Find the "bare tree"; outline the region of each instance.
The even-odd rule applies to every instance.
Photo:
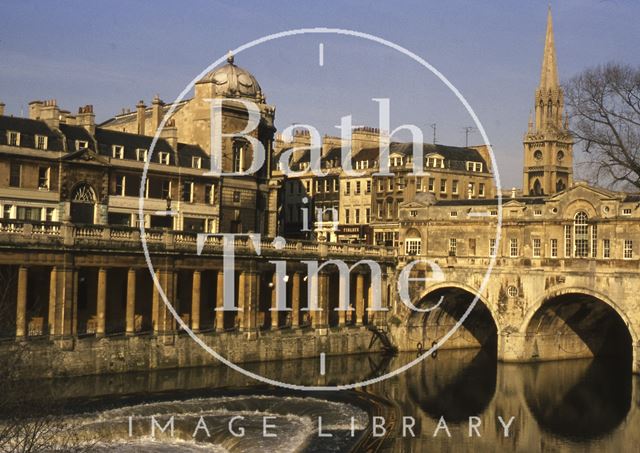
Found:
[[[565,85],[566,102],[571,123],[571,131],[578,142],[583,144],[586,157],[584,164],[588,173],[596,182],[618,189],[640,188],[640,67],[636,68],[618,63],[610,63],[588,69],[568,81]]]

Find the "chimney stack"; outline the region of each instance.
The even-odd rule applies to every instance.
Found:
[[[84,107],[80,107],[76,119],[76,124],[85,128],[91,135],[95,135],[95,116],[93,112],[93,105],[85,105]]]
[[[165,139],[175,152],[177,151],[178,139],[177,127],[175,125],[175,120],[171,119],[165,123],[165,126],[160,133],[160,137]]]
[[[360,127],[354,129],[352,132],[352,157],[356,155],[361,150],[365,148],[379,148],[380,142],[380,132],[378,128],[368,127]]]
[[[41,104],[39,114],[39,118],[43,121],[50,127],[55,129],[59,127],[60,121],[60,111],[57,105],[57,101],[55,99],[45,100],[43,104]]]
[[[38,120],[40,119],[41,114],[41,110],[43,103],[43,102],[38,100],[36,101],[31,101],[29,104],[29,119]]]
[[[4,115],[5,105],[4,103],[0,102],[0,116],[3,116]]]
[[[145,117],[146,105],[145,105],[143,100],[140,100],[136,106],[137,112],[137,116],[138,134],[143,135],[145,134]]]
[[[155,95],[152,102],[152,131],[151,131],[154,135],[160,125],[161,121],[163,117],[162,113],[164,105],[164,102],[160,99],[158,95]]]

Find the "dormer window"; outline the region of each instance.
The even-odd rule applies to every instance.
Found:
[[[193,156],[192,159],[192,168],[195,168],[200,169],[202,165],[202,159],[201,157]]]
[[[483,164],[480,162],[475,162],[467,161],[466,163],[466,167],[467,171],[478,172],[482,172],[483,170]]]
[[[146,162],[148,155],[148,149],[138,148],[136,150],[136,157],[137,161]]]
[[[112,148],[112,158],[117,159],[124,159],[124,146],[120,145],[113,145]]]
[[[48,137],[47,137],[43,135],[35,135],[35,148],[37,149],[46,150],[47,148],[48,141]]]
[[[392,157],[391,160],[391,165],[395,167],[398,166],[402,166],[403,164],[403,158],[401,157]]]
[[[169,165],[170,161],[170,154],[166,152],[159,152],[158,156],[159,162],[159,163],[167,165]]]
[[[440,157],[436,156],[431,156],[427,157],[427,167],[430,168],[444,168],[444,159]]]
[[[75,147],[77,151],[88,148],[88,141],[84,140],[76,140],[75,143]]]
[[[629,216],[632,214],[632,209],[630,208],[623,208],[622,213],[622,215]]]
[[[16,131],[7,131],[7,141],[8,145],[13,146],[20,146],[20,133]]]

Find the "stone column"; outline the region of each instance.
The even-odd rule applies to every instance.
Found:
[[[166,306],[164,301],[161,297],[158,290],[154,285],[153,295],[154,327],[154,333],[171,333],[174,329],[173,317]],[[170,303],[174,303],[175,299],[174,295],[174,274],[172,271],[160,270],[157,274],[159,282],[166,296]]]
[[[18,273],[17,307],[16,316],[16,337],[23,337],[27,336],[27,321],[26,317],[27,301],[27,290],[28,270],[25,266],[20,266]]]
[[[194,331],[198,331],[200,328],[200,314],[201,292],[201,272],[197,270],[194,270],[192,280],[191,312],[191,329]]]
[[[106,326],[106,314],[107,270],[108,269],[100,267],[98,271],[98,277],[96,307],[96,318],[97,322],[96,329],[96,336],[102,336],[105,334]]]
[[[162,303],[156,284],[152,280],[152,328],[154,333],[158,333],[160,329],[159,322],[159,311],[160,307],[159,304]],[[156,270],[156,276],[161,284],[160,273]]]
[[[356,302],[356,325],[360,326],[363,324],[364,308],[364,275],[361,273],[357,273],[356,278],[356,296],[355,294]]]
[[[260,274],[254,271],[243,271],[240,276],[240,289],[239,294],[243,296],[241,302],[242,310],[242,319],[241,330],[250,333],[258,329],[257,321],[259,310],[259,296]]]
[[[222,310],[224,302],[224,275],[223,270],[218,270],[217,273],[216,300],[216,309],[215,316],[216,320],[215,322],[216,326],[215,330],[218,332],[224,332],[224,316],[225,312]],[[242,288],[242,279],[240,283],[240,288]]]
[[[329,273],[321,272],[316,277],[318,282],[317,286],[318,290],[318,310],[311,313],[313,317],[312,326],[316,329],[325,329],[328,327],[329,285]]]
[[[57,333],[56,324],[56,313],[57,291],[57,271],[56,267],[52,267],[50,274],[49,298],[48,313],[48,332],[51,337]]]
[[[338,305],[338,323],[339,327],[343,327],[346,325],[346,321],[347,311],[340,309],[343,302],[339,296]],[[347,282],[349,282],[350,276],[343,277],[340,273],[339,278],[341,285]],[[347,292],[346,297],[347,307],[349,307],[350,298],[350,294]]]
[[[370,281],[367,291],[367,304],[366,302],[367,310],[367,323],[371,325],[372,324],[374,324],[376,313],[375,311],[372,311],[373,287],[373,283],[374,282]]]
[[[277,330],[279,326],[279,313],[280,312],[276,311],[277,307],[277,298],[276,294],[277,294],[276,288],[277,284],[277,276],[275,271],[272,278],[271,295],[271,312],[270,310],[271,318],[271,330]]]
[[[127,290],[126,313],[126,334],[131,335],[135,333],[135,311],[136,289],[136,271],[133,267],[128,270],[127,281]]]
[[[293,276],[292,285],[292,315],[291,328],[294,329],[299,327],[300,323],[300,283],[301,277],[299,272],[294,272]]]

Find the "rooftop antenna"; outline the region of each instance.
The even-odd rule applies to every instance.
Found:
[[[437,124],[435,123],[433,123],[429,125],[432,128],[433,132],[433,143],[435,146],[436,142],[436,132]]]
[[[465,132],[465,147],[468,147],[469,143],[468,137],[469,139],[469,134],[475,130],[475,128],[471,126],[465,126],[467,127],[463,127],[463,129]]]

